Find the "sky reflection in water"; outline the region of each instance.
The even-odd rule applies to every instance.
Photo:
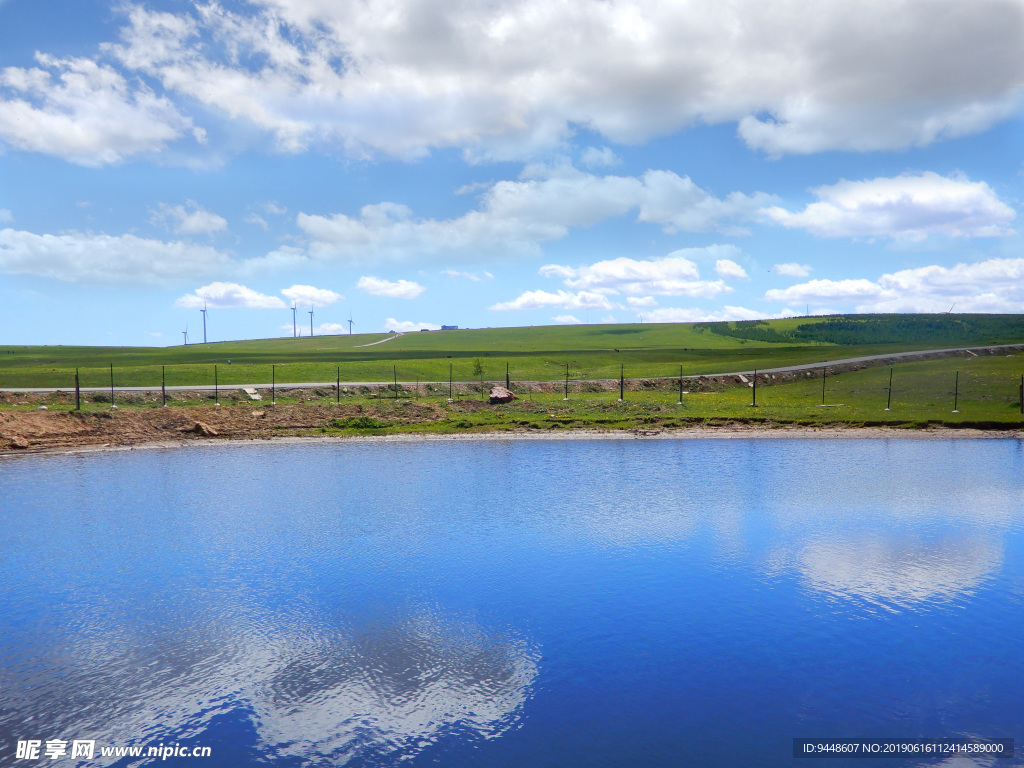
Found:
[[[237,446],[21,458],[0,463],[3,484],[0,619],[0,758],[22,738],[95,738],[101,744],[184,742],[214,746],[208,765],[601,765],[648,764],[789,765],[793,736],[1021,736],[1019,650],[1024,644],[1019,615],[1024,599],[1022,453],[1017,441],[706,440],[666,441],[467,442]]]

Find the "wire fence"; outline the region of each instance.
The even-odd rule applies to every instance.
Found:
[[[489,401],[492,386],[500,385],[515,391],[519,401],[579,405],[595,402],[625,403],[635,401],[699,411],[730,411],[743,406],[777,412],[823,409],[856,411],[973,413],[1003,418],[1024,415],[1024,375],[1010,372],[1008,363],[997,369],[942,366],[932,362],[844,370],[840,365],[810,369],[723,375],[687,375],[682,366],[677,377],[635,377],[623,364],[618,379],[587,379],[566,363],[559,379],[524,381],[515,379],[515,370],[506,362],[500,378],[487,375],[477,363],[449,364],[447,380],[406,379],[396,364],[381,370],[377,381],[343,381],[341,365],[308,364],[131,366],[33,372],[30,383],[40,389],[59,390],[48,396],[52,406],[74,409],[95,406],[213,403],[346,401],[353,398],[386,399],[433,399],[450,402]],[[25,383],[26,373],[9,376],[0,371],[0,405],[24,405],[9,395]]]

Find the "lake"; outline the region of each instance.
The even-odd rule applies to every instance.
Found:
[[[1018,440],[910,439],[493,440],[413,442],[316,441],[19,457],[0,460],[0,765],[335,766],[976,766],[1024,765],[1024,447]],[[1014,759],[793,759],[794,738],[1019,738]],[[17,761],[16,746],[29,741],[67,741],[69,755]],[[101,756],[100,749],[135,745],[179,750],[166,759]],[[93,760],[69,756],[73,740],[95,742]],[[208,758],[179,756],[195,747],[209,748]]]

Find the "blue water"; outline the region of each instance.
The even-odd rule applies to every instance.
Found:
[[[0,468],[0,765],[345,766],[965,766],[1024,765],[1024,447],[1012,440],[729,440],[350,442],[222,446],[7,459]],[[1015,760],[794,760],[794,737],[1017,737]],[[90,739],[100,745],[209,745],[208,759],[14,760],[16,741]]]

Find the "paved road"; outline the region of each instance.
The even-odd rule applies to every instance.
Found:
[[[852,364],[864,362],[878,362],[892,360],[904,360],[910,358],[956,353],[965,351],[974,353],[998,350],[1012,350],[1019,351],[1024,350],[1024,344],[999,345],[974,347],[962,347],[942,349],[933,349],[856,357],[776,368],[757,369],[757,373],[776,373],[816,369],[829,366]],[[726,376],[744,374],[753,374],[753,370],[717,374],[702,374],[706,376]]]
[[[788,372],[818,369],[823,367],[862,363],[897,361],[930,356],[956,353],[965,351],[974,353],[1004,350],[1023,351],[1024,343],[1003,345],[933,349],[846,358],[827,361],[773,368],[756,369],[759,374]],[[328,382],[276,383],[276,389],[317,388],[333,388],[337,385],[334,380]],[[75,390],[71,387],[19,388],[0,387],[0,391],[20,393],[41,393]],[[684,379],[746,375],[753,375],[753,370],[732,371],[732,372],[685,375]],[[394,381],[381,381],[342,382],[342,387],[373,387],[392,386]],[[271,383],[258,384],[227,384],[218,386],[220,390],[231,391],[247,387],[270,391]],[[167,386],[166,391],[214,391],[214,385],[195,385],[191,386]],[[162,387],[158,386],[115,387],[115,392],[160,392]],[[110,387],[82,387],[81,392],[108,392]],[[449,383],[442,381],[418,381],[420,385],[441,385]],[[418,382],[410,381],[398,381],[401,386],[414,386]],[[477,383],[473,382],[454,382],[458,384]],[[530,384],[551,382],[522,382]],[[679,377],[661,377],[675,380]]]

